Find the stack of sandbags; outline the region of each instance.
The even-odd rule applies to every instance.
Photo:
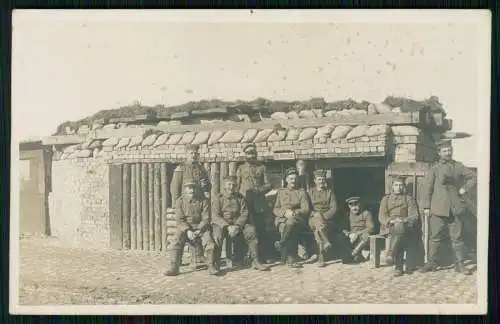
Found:
[[[270,142],[279,142],[285,140],[285,139],[287,135],[287,130],[279,130],[275,132],[274,132],[268,137],[267,141]]]
[[[308,128],[303,129],[299,136],[298,140],[301,141],[309,140],[314,138],[314,136],[317,132],[317,129],[312,127],[308,127]]]
[[[274,131],[273,129],[264,129],[259,131],[254,140],[255,143],[265,142]]]
[[[315,111],[309,110],[303,110],[299,112],[299,117],[302,118],[308,119],[317,118],[317,115],[313,112]]]
[[[389,113],[391,112],[393,107],[388,105],[384,103],[371,103],[368,107],[368,114],[384,114]]]
[[[166,222],[167,234],[167,239],[168,245],[170,245],[172,241],[177,230],[177,225],[175,213],[175,209],[169,207],[166,211],[165,218]]]
[[[142,135],[139,135],[132,138],[131,137],[130,143],[129,143],[127,148],[130,150],[136,149],[142,144],[143,140],[144,139]]]
[[[384,136],[388,134],[390,130],[390,128],[388,125],[384,124],[381,124],[377,125],[373,125],[368,128],[365,133],[365,136],[372,137]]]
[[[239,143],[242,139],[244,135],[245,131],[241,130],[230,130],[222,136],[219,141],[219,143]]]
[[[258,130],[256,129],[248,129],[244,134],[240,142],[243,143],[248,143],[252,142],[257,135],[258,134]]]
[[[326,125],[319,128],[318,128],[317,132],[314,136],[315,141],[316,140],[329,138],[331,134],[335,127],[332,125]]]
[[[283,112],[274,112],[276,113],[272,113],[270,117],[274,120],[284,120],[288,119],[287,113]]]
[[[286,141],[294,141],[298,139],[300,135],[302,130],[301,129],[293,128],[289,128],[288,131],[286,139]]]
[[[196,132],[185,132],[180,140],[177,144],[180,145],[184,145],[191,144],[196,136]]]
[[[115,147],[116,150],[124,150],[129,144],[131,139],[127,137],[125,137],[120,139]]]
[[[225,132],[224,131],[220,131],[216,130],[212,132],[208,140],[208,145],[212,145],[218,143],[221,138],[223,137]]]
[[[158,135],[156,134],[152,134],[144,138],[144,139],[141,144],[142,147],[151,147],[156,141],[158,137]]]
[[[200,131],[202,132],[198,132],[192,142],[192,144],[198,145],[205,144],[208,142],[211,133],[208,131]]]
[[[295,111],[291,111],[287,113],[288,120],[289,119],[298,119],[300,118],[299,114]]]
[[[158,136],[158,138],[157,138],[152,146],[155,147],[157,147],[161,145],[165,145],[170,136],[169,132]]]
[[[171,134],[165,143],[167,145],[174,145],[178,144],[178,142],[182,139],[183,135],[182,133],[175,133]]]
[[[103,150],[106,151],[112,151],[113,149],[118,143],[120,139],[116,137],[112,137],[107,139],[102,143]]]
[[[355,127],[347,134],[346,139],[349,141],[353,141],[358,138],[365,136],[366,136],[366,132],[369,128],[369,126],[367,125],[359,125]]]
[[[352,130],[352,127],[348,125],[340,125],[336,127],[335,128],[330,137],[332,141],[338,141],[345,138],[348,133]]]

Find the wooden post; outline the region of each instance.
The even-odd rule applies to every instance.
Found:
[[[141,167],[141,198],[142,210],[141,214],[142,218],[142,224],[143,246],[143,250],[149,250],[149,223],[148,188],[148,164],[142,162]]]
[[[424,224],[423,228],[424,242],[424,261],[426,264],[429,260],[428,261],[429,243],[429,217],[425,215],[424,216]]]
[[[385,237],[381,235],[371,235],[370,238],[370,260],[369,260],[371,269],[372,268],[376,268],[380,267],[380,255],[381,247],[380,245],[382,240],[385,240]]]
[[[217,163],[212,163],[211,168],[211,179],[212,189],[211,196],[214,197],[220,192],[220,177],[219,164]]]
[[[210,170],[211,168],[211,164],[209,162],[205,162],[203,165],[209,176],[211,174]]]
[[[148,222],[149,250],[153,251],[155,249],[154,230],[155,221],[154,218],[154,204],[153,200],[154,188],[154,166],[151,162],[148,165]]]
[[[122,189],[123,191],[122,182],[122,165],[117,165],[109,164],[109,203],[110,225],[110,247],[114,249],[122,249],[123,240],[122,237]]]
[[[130,205],[131,201],[130,192],[130,164],[123,164],[123,191],[122,204],[123,210],[122,214],[123,224],[122,222],[123,230],[123,249],[130,249],[131,245],[130,238]]]
[[[160,168],[161,192],[161,232],[161,251],[166,251],[168,243],[167,236],[167,195],[169,195],[168,181],[167,176],[167,164],[162,162]]]
[[[228,169],[229,175],[234,176],[236,175],[237,167],[237,162],[233,161],[229,162],[229,171]]]
[[[130,230],[131,236],[131,249],[136,250],[137,248],[137,221],[136,202],[136,198],[137,194],[136,189],[136,164],[132,164],[130,167],[131,178],[130,183],[130,196],[131,200],[130,207],[130,224],[131,232]]]
[[[160,252],[161,248],[161,244],[162,240],[161,233],[162,229],[161,224],[161,180],[160,167],[159,163],[154,163],[154,220],[155,218],[154,227],[154,231],[155,249]]]
[[[136,180],[135,178],[136,196],[136,228],[137,234],[136,245],[138,250],[142,250],[143,248],[142,214],[142,201],[141,196],[142,198],[141,183],[141,164],[136,162],[135,166]]]
[[[228,163],[226,162],[220,162],[220,183],[222,186],[224,177],[228,175]]]

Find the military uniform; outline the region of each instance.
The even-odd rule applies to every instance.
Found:
[[[259,255],[264,258],[271,257],[270,252],[272,249],[272,241],[268,232],[272,227],[273,218],[265,194],[271,190],[271,185],[268,180],[267,175],[267,171],[265,165],[255,162],[248,162],[238,167],[236,173],[238,190],[245,199],[249,214],[249,221],[255,228],[259,241]],[[244,149],[245,152],[252,151],[256,152],[255,145],[249,144]]]
[[[467,208],[459,193],[460,188],[466,191],[473,187],[476,182],[475,174],[461,163],[453,160],[446,160],[440,159],[425,174],[421,189],[421,208],[430,210],[430,218],[429,222],[430,234],[429,250],[428,255],[429,263],[425,266],[423,271],[434,270],[438,261],[438,249],[447,231],[451,239],[452,247],[454,252],[457,266],[457,270],[469,274],[469,270],[465,270],[463,263],[465,258],[465,247],[463,235],[463,222],[461,218]],[[451,145],[445,142],[441,146]]]
[[[290,266],[295,266],[294,257],[295,259],[300,231],[305,227],[306,221],[310,211],[309,201],[305,190],[297,188],[283,188],[278,190],[275,203],[273,210],[275,217],[275,224],[281,236],[281,238],[277,245],[287,259]],[[293,211],[293,216],[287,217],[287,211]],[[287,171],[287,176],[293,173],[296,174],[294,170]]]
[[[408,253],[407,254],[406,260],[407,270],[412,270],[409,261],[413,256],[412,255],[417,247],[415,241],[419,236],[417,230],[417,226],[419,219],[419,214],[418,209],[413,197],[402,193],[400,194],[392,193],[383,197],[380,204],[379,215],[379,219],[382,234],[390,234],[390,244],[389,251],[386,252],[388,257],[394,264],[398,275],[403,273],[404,252]],[[398,180],[403,183],[403,180]]]
[[[176,200],[175,207],[177,226],[176,232],[170,246],[171,258],[171,264],[169,269],[165,274],[170,276],[178,274],[183,251],[186,243],[189,242],[193,245],[197,245],[200,241],[204,251],[208,254],[209,270],[211,274],[216,274],[217,272],[214,266],[214,249],[215,245],[210,230],[210,204],[207,198],[196,196],[190,197],[183,195]],[[200,235],[193,241],[190,241],[187,231],[199,231]],[[185,186],[196,186],[196,181],[189,179],[185,181]]]
[[[227,239],[229,236],[227,228],[234,225],[239,228],[238,236],[242,235],[248,246],[253,260],[253,264],[256,269],[267,270],[267,268],[262,266],[259,261],[258,242],[255,227],[249,223],[248,210],[244,197],[238,193],[228,193],[224,192],[213,198],[212,209],[213,215],[212,219],[213,229],[213,235],[216,243],[218,256],[217,257],[217,261],[220,257],[220,254],[224,239]],[[232,181],[232,179],[226,179],[226,181]],[[237,182],[235,178],[233,182]]]
[[[350,237],[353,248],[351,255],[356,258],[361,258],[360,253],[361,251],[369,246],[369,236],[373,234],[375,228],[372,213],[368,210],[362,210],[357,214],[350,211],[348,216],[349,226],[347,233]],[[360,197],[352,197],[346,200],[348,204],[355,203],[360,201]]]
[[[171,183],[170,189],[172,197],[172,201],[176,202],[178,198],[182,195],[182,187],[183,179],[189,178],[194,180],[197,184],[197,191],[203,193],[203,194],[209,192],[210,188],[210,182],[208,173],[204,167],[200,164],[195,162],[196,163],[189,164],[185,163],[178,165],[174,171]]]

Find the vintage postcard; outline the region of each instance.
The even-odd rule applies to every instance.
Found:
[[[13,14],[12,85],[12,171],[10,277],[10,313],[21,314],[484,314],[487,309],[489,190],[491,13],[479,10],[157,10],[153,11],[115,10],[16,10]]]

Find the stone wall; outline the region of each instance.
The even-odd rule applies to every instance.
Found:
[[[101,158],[77,159],[54,161],[52,165],[52,191],[49,197],[50,220],[52,235],[70,244],[81,245],[100,248],[109,246],[109,185],[108,166],[105,160]]]

